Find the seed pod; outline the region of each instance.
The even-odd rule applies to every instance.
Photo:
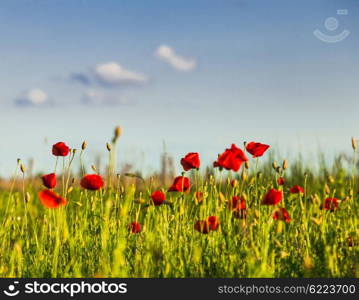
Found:
[[[72,153],[75,155],[77,151],[78,150],[74,148],[73,150],[72,148]]]
[[[112,147],[110,143],[107,143],[106,146],[108,151],[110,152],[112,149]]]
[[[288,161],[286,159],[283,161],[283,165],[282,166],[285,171],[288,167]]]
[[[249,165],[249,161],[246,161],[245,164],[245,168],[248,169],[249,169],[250,163]]]
[[[96,166],[95,165],[91,165],[92,170],[97,173],[98,172]]]
[[[357,149],[357,142],[355,138],[353,136],[351,140],[352,144],[352,147],[354,151]]]
[[[85,140],[82,144],[82,150],[85,150],[87,147],[87,143]]]
[[[243,144],[244,144],[244,148],[246,148],[247,144],[246,140]]]
[[[17,160],[17,161],[18,166],[21,162],[21,159],[19,157]]]

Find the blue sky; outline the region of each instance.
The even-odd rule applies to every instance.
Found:
[[[106,154],[105,143],[110,140],[114,126],[122,125],[124,133],[119,145],[121,161],[135,164],[138,169],[154,170],[158,168],[162,142],[166,141],[168,151],[178,158],[190,151],[199,151],[205,163],[209,163],[232,142],[241,145],[243,141],[259,141],[273,145],[272,149],[284,156],[293,155],[298,152],[313,153],[320,149],[332,156],[336,151],[350,151],[350,136],[359,136],[358,100],[359,56],[359,2],[355,0],[281,1],[240,0],[172,1],[58,1],[2,0],[0,4],[0,119],[0,176],[8,175],[13,169],[17,158],[27,159],[34,156],[37,171],[45,171],[52,166],[53,159],[49,153],[51,144],[61,140],[73,147],[79,147],[84,139],[89,143],[88,163],[92,163],[96,154]],[[338,43],[327,43],[319,40],[312,34],[316,28],[331,37],[349,29],[350,35]],[[336,18],[339,27],[332,31],[325,28],[324,21],[330,17]],[[337,9],[348,9],[348,15],[337,15]]]

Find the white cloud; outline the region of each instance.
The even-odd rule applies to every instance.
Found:
[[[26,91],[19,96],[15,101],[16,104],[21,106],[22,105],[40,105],[44,104],[48,102],[48,95],[42,90],[37,88],[33,88]]]
[[[100,64],[95,67],[94,72],[96,79],[101,83],[107,85],[118,85],[136,83],[143,83],[147,81],[147,77],[143,74],[128,70],[124,68],[116,62],[107,62],[109,63]]]
[[[166,45],[161,45],[156,49],[155,54],[157,57],[166,62],[176,69],[176,70],[186,72],[188,71],[192,71],[197,65],[196,60],[191,58],[187,58],[177,55],[174,50],[170,47]]]
[[[126,105],[130,104],[130,101],[126,98],[122,96],[115,94],[102,91],[103,90],[90,89],[85,92],[82,98],[82,102],[85,104],[90,105]]]

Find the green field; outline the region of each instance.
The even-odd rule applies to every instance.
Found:
[[[330,166],[321,166],[317,172],[312,171],[309,164],[300,160],[288,162],[288,167],[282,168],[282,161],[273,166],[268,154],[258,158],[248,156],[250,164],[236,172],[203,167],[184,173],[191,181],[190,192],[167,192],[169,186],[163,186],[157,178],[144,178],[134,174],[123,174],[119,177],[111,166],[102,175],[106,184],[101,190],[91,191],[83,189],[79,184],[82,176],[69,169],[89,151],[91,147],[58,160],[58,181],[55,191],[67,200],[67,204],[53,209],[45,208],[38,199],[38,192],[43,188],[37,178],[28,179],[26,170],[19,160],[16,174],[0,192],[0,277],[359,277],[358,217],[359,213],[358,179],[356,175],[355,152],[353,152],[353,161],[347,163],[339,159]],[[205,234],[194,229],[194,224],[199,220],[204,220],[210,216],[217,216],[220,227]],[[263,196],[272,188],[283,190],[283,200],[275,206],[262,204]],[[239,215],[233,212],[229,204],[233,196],[242,196],[246,202],[246,210]],[[162,205],[154,206],[149,195],[158,188],[166,194],[166,202]],[[286,207],[292,221],[274,220],[272,216],[278,207]],[[328,210],[322,209],[324,200],[331,197],[339,198],[338,209]],[[140,233],[132,233],[128,227],[135,220],[141,225]],[[289,190],[294,184],[304,188],[304,193],[292,194]],[[285,185],[279,186],[277,180],[281,175],[285,180]],[[197,200],[195,195],[198,191],[203,193],[203,199]],[[237,184],[230,184],[235,177]],[[49,154],[49,162],[54,161]],[[110,160],[114,164],[114,154]]]

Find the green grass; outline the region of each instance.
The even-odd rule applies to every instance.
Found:
[[[261,205],[262,196],[272,187],[277,187],[276,179],[280,176],[267,162],[255,167],[255,162],[249,169],[247,179],[242,179],[243,166],[239,174],[214,171],[214,175],[205,176],[195,170],[187,174],[193,183],[190,193],[166,193],[170,205],[152,206],[149,194],[158,186],[148,179],[145,184],[137,178],[127,178],[127,185],[122,178],[112,178],[113,185],[96,192],[83,190],[75,184],[67,195],[68,205],[55,209],[48,209],[42,206],[37,196],[40,187],[26,179],[24,183],[24,190],[8,189],[0,192],[0,277],[228,277],[359,277],[358,217],[359,211],[357,190],[353,186],[358,180],[351,171],[335,163],[332,169],[323,168],[315,174],[298,163],[293,163],[285,175],[284,200],[278,205],[287,208],[292,220],[289,224],[272,219],[274,207]],[[247,199],[247,216],[243,219],[234,218],[226,202],[234,195],[245,195]],[[194,222],[212,215],[218,216],[220,223],[219,229],[204,235],[194,230]],[[319,209],[325,198],[333,195],[342,200],[337,211],[332,212]],[[142,225],[142,233],[132,235],[128,229],[129,224],[136,220]],[[296,183],[306,190],[304,195],[289,194],[289,188]],[[199,205],[194,199],[194,191],[202,191],[206,197]],[[239,185],[234,188],[230,185],[227,176],[238,177]],[[60,179],[56,192],[62,194],[63,189]],[[347,242],[350,236],[354,240],[351,248]],[[168,186],[162,188],[166,192]]]

